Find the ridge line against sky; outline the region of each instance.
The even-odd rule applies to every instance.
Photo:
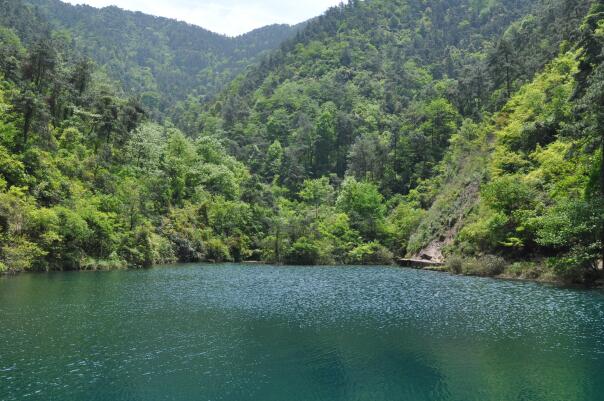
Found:
[[[214,32],[231,36],[236,36],[267,25],[276,24],[296,24],[320,15],[330,7],[340,4],[342,0],[173,0],[169,2],[162,0],[62,0],[71,4],[85,4],[99,8],[113,5],[131,11],[138,11],[148,14],[175,19],[199,26]]]

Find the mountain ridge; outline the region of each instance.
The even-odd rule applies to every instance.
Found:
[[[229,37],[186,22],[121,9],[115,6],[97,8],[86,5],[73,5],[57,0],[31,0],[26,3],[31,4],[50,25],[52,30],[65,32],[67,38],[80,54],[89,57],[105,69],[110,77],[123,85],[128,94],[142,96],[142,103],[157,117],[164,117],[173,104],[190,96],[206,98],[215,94],[231,79],[248,66],[258,61],[262,54],[278,46],[284,40],[303,27],[304,23],[294,26],[276,24],[256,29],[236,37]]]

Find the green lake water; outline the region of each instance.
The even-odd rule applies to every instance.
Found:
[[[316,400],[429,401],[543,401],[604,400],[604,292],[564,289],[537,284],[450,276],[446,274],[382,267],[275,267],[235,265],[189,265],[138,271],[28,275],[0,278],[0,400],[156,400],[311,401]]]

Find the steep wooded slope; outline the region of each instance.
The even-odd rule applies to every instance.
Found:
[[[405,194],[435,173],[434,168],[442,158],[450,137],[460,126],[463,118],[480,119],[484,114],[503,105],[508,97],[556,55],[561,41],[571,39],[587,10],[588,0],[559,0],[536,4],[530,1],[500,1],[482,2],[453,0],[424,2],[423,1],[353,1],[332,10],[314,21],[258,67],[236,80],[228,91],[202,115],[189,114],[193,120],[186,124],[201,128],[206,135],[217,134],[229,139],[234,153],[267,181],[275,181],[296,193],[305,178],[317,178],[331,173],[342,179],[346,175],[377,182],[385,195]]]

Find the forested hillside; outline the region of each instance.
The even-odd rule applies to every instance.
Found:
[[[271,146],[283,148],[283,169],[279,168],[278,183],[296,193],[305,178],[317,178],[331,174],[367,179],[379,184],[383,195],[406,194],[424,179],[431,177],[448,146],[450,137],[466,118],[477,120],[506,103],[507,99],[558,53],[560,44],[575,33],[587,8],[587,2],[582,0],[549,1],[545,6],[533,6],[532,2],[500,1],[482,4],[462,1],[435,2],[428,7],[420,1],[376,1],[352,3],[328,12],[256,69],[237,80],[219,102],[208,104],[208,114],[197,115],[204,134],[211,135],[221,130],[232,143],[234,153],[269,182],[274,178],[270,165],[273,161],[262,157]]]
[[[576,66],[590,51],[597,66],[602,45],[590,24],[599,17],[595,3],[590,19],[584,20],[590,5],[587,1],[509,2],[449,2],[377,1],[351,2],[322,16],[258,68],[235,81],[222,98],[197,117],[205,135],[216,135],[229,141],[231,152],[249,165],[253,173],[286,190],[286,197],[300,201],[308,182],[329,182],[345,195],[348,188],[365,187],[350,197],[366,208],[361,214],[350,205],[335,202],[336,209],[347,212],[351,228],[383,255],[379,243],[398,256],[409,255],[440,261],[452,254],[487,258],[483,260],[456,261],[455,270],[479,274],[499,274],[508,261],[531,259],[540,262],[515,266],[512,275],[543,274],[576,276],[593,270],[601,245],[602,211],[594,184],[588,184],[590,176],[596,175],[601,156],[593,142],[599,140],[579,98],[579,86],[585,86],[589,68]],[[325,215],[287,234],[290,243],[315,253],[316,261],[327,247],[320,226],[333,212],[324,206]],[[287,222],[298,207],[281,208]],[[561,230],[563,225],[575,226],[576,231]],[[286,226],[299,227],[294,217]],[[567,170],[547,171],[564,165]],[[318,203],[330,204],[326,197]]]
[[[84,5],[75,6],[56,0],[27,0],[22,3],[36,6],[32,12],[38,14],[42,23],[48,24],[49,28],[80,55],[89,57],[130,95],[138,95],[142,105],[157,117],[164,117],[178,108],[177,103],[191,97],[198,101],[212,97],[240,72],[257,61],[263,53],[276,48],[300,28],[286,25],[275,25],[261,28],[235,38],[217,34],[199,27],[165,18],[151,16],[138,12],[132,12],[113,7],[99,9]],[[24,20],[7,18],[7,24],[26,34],[30,26],[15,26]],[[25,6],[13,0],[5,0],[2,8],[21,8]]]
[[[588,281],[594,278],[601,251],[604,222],[602,156],[602,59],[604,15],[601,3],[584,0],[507,0],[477,1],[353,0],[306,24],[297,34],[239,76],[216,99],[202,100],[258,52],[276,45],[269,37],[274,29],[287,36],[288,29],[276,27],[250,34],[248,38],[226,39],[186,25],[111,8],[100,11],[45,1],[42,10],[7,1],[0,38],[1,95],[0,100],[2,270],[90,269],[115,266],[142,266],[175,261],[259,260],[291,264],[386,263],[404,255],[448,260],[451,270],[464,274],[507,275]],[[226,41],[233,45],[207,62],[205,49]],[[115,34],[128,40],[116,49]]]

